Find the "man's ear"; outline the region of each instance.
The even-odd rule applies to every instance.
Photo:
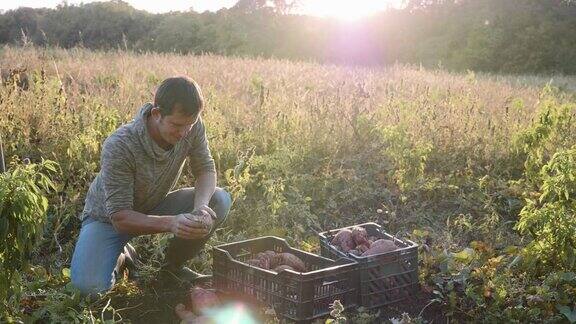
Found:
[[[162,115],[159,107],[153,107],[150,112],[153,119],[157,121],[161,119],[162,117]]]

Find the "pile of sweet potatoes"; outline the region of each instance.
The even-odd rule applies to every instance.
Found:
[[[349,253],[358,256],[369,256],[393,251],[399,248],[394,242],[395,241],[384,239],[378,239],[375,237],[369,237],[365,229],[361,227],[354,227],[351,229],[342,229],[333,237],[330,244],[345,253]]]
[[[271,270],[275,272],[279,272],[285,270],[292,270],[298,272],[306,272],[306,266],[304,262],[298,257],[293,254],[285,252],[281,253],[269,250],[268,250],[263,252],[257,253],[253,258],[246,261],[247,264],[267,270]]]

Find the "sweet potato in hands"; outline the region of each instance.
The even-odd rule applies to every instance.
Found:
[[[202,227],[208,230],[209,231],[211,230],[214,223],[214,222],[211,216],[206,212],[201,211],[200,209],[189,214],[188,218],[195,224],[200,227]]]

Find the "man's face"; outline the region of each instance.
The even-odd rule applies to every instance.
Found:
[[[175,145],[179,141],[185,137],[197,121],[199,115],[189,115],[183,114],[178,104],[172,111],[172,114],[165,116],[161,116],[159,109],[153,109],[152,114],[159,133],[163,141],[167,142],[171,145]]]

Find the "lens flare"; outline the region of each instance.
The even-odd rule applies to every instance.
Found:
[[[216,324],[255,324],[260,323],[253,315],[249,308],[245,305],[241,303],[232,303],[230,304],[225,304],[220,307],[211,309],[207,311],[207,316]]]

